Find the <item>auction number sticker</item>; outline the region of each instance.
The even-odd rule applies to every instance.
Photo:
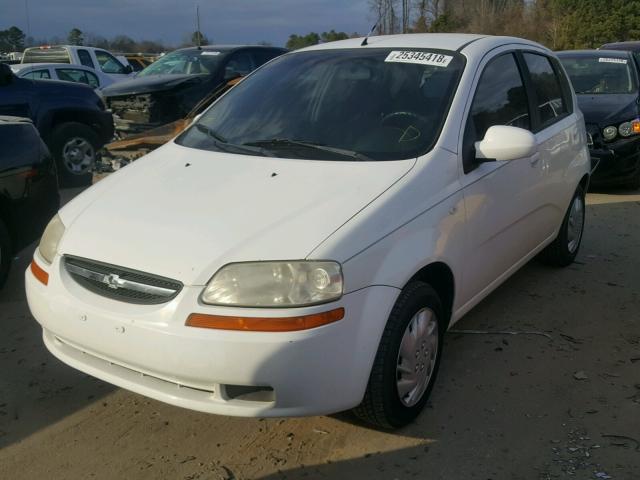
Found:
[[[385,62],[391,62],[406,63],[426,65],[442,67],[447,67],[454,57],[451,56],[432,52],[410,51],[393,51],[386,57]]]
[[[627,59],[615,58],[610,58],[612,57],[606,58],[607,57],[603,58],[599,58],[599,62],[602,63],[610,63],[627,64]]]

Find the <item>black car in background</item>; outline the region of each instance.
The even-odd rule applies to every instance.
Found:
[[[103,90],[107,105],[114,114],[117,133],[123,135],[140,133],[185,117],[199,101],[230,79],[246,75],[268,61],[286,52],[286,49],[261,46],[204,46],[180,49],[163,56],[140,72],[132,79],[111,85]]]
[[[619,50],[628,51],[632,52],[635,58],[638,65],[640,65],[640,41],[627,41],[625,42],[619,42],[609,43],[604,45],[600,47],[600,50]]]
[[[62,183],[67,186],[90,184],[92,177],[91,171],[96,159],[96,152],[113,137],[113,119],[111,113],[106,111],[104,103],[91,87],[77,83],[47,80],[37,80],[16,77],[8,65],[0,63],[0,115],[5,115],[30,118],[53,155],[58,164],[58,170]]]
[[[623,186],[636,189],[640,187],[640,84],[638,76],[638,65],[632,53],[627,51],[598,50],[556,52],[568,75],[576,92],[579,106],[584,115],[588,136],[590,152],[593,159],[599,160],[599,164],[591,179],[591,184],[603,186]]]
[[[55,163],[33,124],[29,119],[4,116],[0,116],[0,287],[4,284],[14,254],[41,236],[47,223],[59,209],[60,203]]]

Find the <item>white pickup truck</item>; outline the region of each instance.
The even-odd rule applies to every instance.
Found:
[[[125,62],[120,61],[115,55],[103,49],[92,47],[63,45],[47,46],[32,47],[25,49],[21,63],[62,63],[79,65],[83,65],[100,71],[110,76],[115,80],[121,80],[133,75],[132,67]]]

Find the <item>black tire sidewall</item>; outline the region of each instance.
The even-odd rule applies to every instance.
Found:
[[[564,218],[560,233],[558,237],[560,252],[566,265],[572,263],[578,254],[581,244],[584,232],[586,209],[585,193],[580,185],[576,190],[572,198]],[[568,246],[568,229],[569,217],[576,198],[581,198],[583,203],[582,216],[582,229],[578,243],[574,251],[570,253]]]
[[[387,325],[389,337],[389,344],[385,354],[383,369],[383,403],[388,422],[393,427],[400,427],[412,422],[423,409],[429,398],[432,389],[435,383],[441,359],[445,326],[443,322],[443,310],[440,300],[435,292],[428,284],[417,282],[408,286],[403,294],[405,298],[399,299],[390,316],[390,321]],[[397,391],[397,360],[402,339],[408,324],[414,315],[421,309],[426,307],[430,308],[435,314],[438,321],[438,349],[433,372],[426,390],[418,403],[410,407],[405,406],[401,401]]]
[[[66,122],[55,127],[50,136],[50,149],[56,161],[61,186],[83,186],[90,185],[93,175],[90,171],[80,175],[72,173],[68,170],[63,160],[62,155],[63,147],[71,138],[76,137],[82,138],[91,144],[96,155],[100,144],[98,136],[92,128],[84,124],[76,122]]]

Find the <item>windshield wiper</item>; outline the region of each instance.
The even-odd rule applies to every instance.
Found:
[[[281,147],[299,147],[323,151],[340,155],[346,157],[352,158],[361,161],[371,161],[372,159],[365,155],[355,151],[333,147],[325,145],[295,140],[280,138],[275,138],[273,139],[259,140],[242,144],[244,146],[262,147],[268,149],[272,147],[276,148]]]
[[[230,153],[234,150],[241,153],[248,153],[253,155],[257,154],[267,156],[274,156],[259,146],[253,147],[250,145],[239,145],[230,143],[223,137],[214,130],[201,123],[196,123],[195,128],[199,131],[211,137],[215,142],[216,147],[223,151]]]

